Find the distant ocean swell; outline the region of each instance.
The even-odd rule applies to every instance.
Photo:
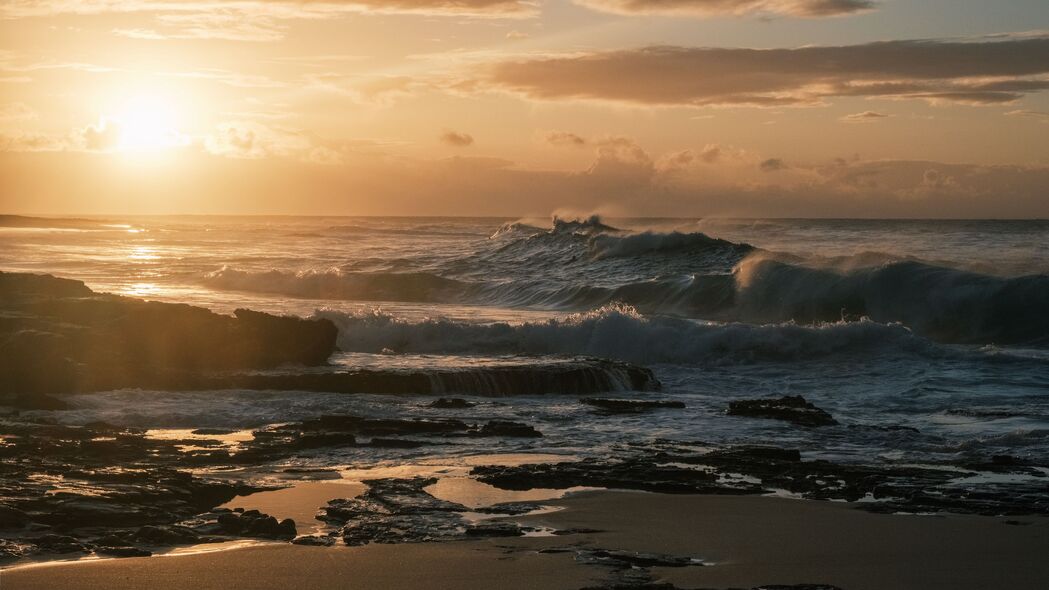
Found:
[[[574,222],[556,220],[551,230],[520,224],[505,225],[472,254],[447,261],[439,268],[398,272],[369,272],[338,269],[297,272],[276,270],[252,272],[226,267],[206,275],[202,281],[211,288],[319,299],[476,304],[568,310],[586,310],[621,302],[647,314],[664,314],[729,322],[819,324],[866,318],[883,324],[901,323],[922,336],[947,343],[1046,345],[1049,335],[1049,274],[1000,277],[872,253],[826,261],[781,255],[695,233],[625,233],[592,220]]]

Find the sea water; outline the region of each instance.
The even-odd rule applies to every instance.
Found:
[[[341,449],[294,461],[326,465],[499,451],[603,456],[622,445],[665,439],[711,445],[761,443],[799,448],[808,456],[846,461],[949,462],[1006,454],[1045,463],[1049,455],[1049,221],[598,219],[207,217],[110,218],[14,222],[0,229],[0,270],[47,273],[83,280],[96,291],[203,306],[224,314],[239,308],[330,319],[340,328],[335,366],[420,370],[571,361],[585,356],[634,362],[652,368],[663,387],[660,393],[620,391],[613,396],[674,398],[687,407],[621,416],[600,415],[571,396],[551,394],[506,398],[477,398],[478,406],[454,412],[463,419],[510,419],[532,424],[545,435],[540,439],[503,439],[410,450]],[[50,415],[68,424],[99,420],[154,429],[229,428],[242,430],[329,413],[414,417],[449,415],[427,406],[423,397],[250,391],[160,392],[133,390],[73,396],[74,409]],[[841,425],[819,429],[724,415],[730,400],[798,394],[831,413]]]

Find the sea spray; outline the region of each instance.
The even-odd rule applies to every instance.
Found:
[[[352,314],[333,311],[318,311],[316,315],[333,321],[340,329],[339,346],[343,351],[376,353],[386,350],[402,353],[471,354],[585,355],[642,363],[706,364],[747,363],[770,360],[801,360],[840,354],[871,354],[886,352],[934,353],[934,346],[898,324],[886,325],[869,321],[841,322],[807,326],[788,323],[770,325],[720,324],[665,317],[645,317],[629,306],[611,305],[596,310],[542,322],[510,323],[471,323],[437,318],[415,322],[402,320],[377,310]]]

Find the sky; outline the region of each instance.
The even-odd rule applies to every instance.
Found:
[[[457,0],[3,0],[0,4],[0,213],[52,215],[126,214],[483,215],[512,216],[597,213],[638,216],[1049,218],[1049,3],[1042,0]]]

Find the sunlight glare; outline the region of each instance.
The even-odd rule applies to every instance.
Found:
[[[177,130],[178,116],[174,103],[164,97],[148,95],[138,95],[129,100],[109,119],[119,127],[119,139],[116,147],[118,151],[131,152],[141,152],[154,151],[182,146],[188,144],[188,138]]]

